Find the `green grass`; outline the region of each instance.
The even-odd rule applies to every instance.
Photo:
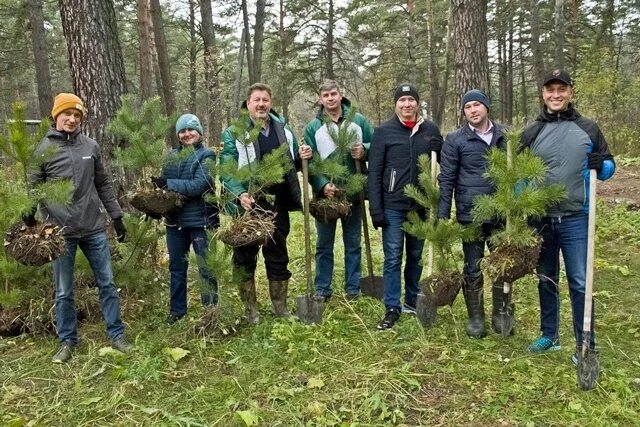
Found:
[[[493,333],[483,340],[472,340],[465,335],[466,310],[460,296],[451,310],[441,307],[436,327],[425,331],[414,318],[404,317],[393,331],[377,332],[374,328],[384,313],[382,305],[364,297],[351,305],[342,296],[342,245],[336,245],[336,294],[327,307],[322,326],[306,326],[296,321],[276,320],[271,316],[263,267],[259,266],[260,300],[263,322],[257,327],[240,329],[237,335],[221,341],[195,337],[189,332],[200,311],[196,285],[192,286],[189,318],[170,327],[165,325],[167,286],[165,282],[136,309],[127,310],[125,319],[138,349],[129,357],[104,350],[107,344],[102,324],[85,325],[79,330],[82,342],[69,365],[55,366],[49,362],[58,345],[54,337],[21,337],[0,339],[0,425],[201,425],[238,426],[254,424],[267,426],[500,425],[597,425],[636,425],[640,419],[640,328],[637,305],[640,279],[640,214],[601,206],[596,283],[597,336],[601,355],[602,374],[597,388],[589,393],[578,390],[575,368],[570,361],[574,346],[566,281],[562,277],[561,352],[533,357],[525,352],[527,345],[538,336],[539,327],[536,279],[528,278],[515,285],[517,333],[506,340]],[[301,217],[294,213],[290,240],[293,277],[289,305],[293,307],[294,296],[304,292],[304,261]],[[235,289],[222,289],[222,308],[225,319],[239,318],[242,310]],[[374,230],[377,274],[382,269],[379,236]],[[190,353],[175,361],[165,349],[180,347]],[[490,297],[484,302],[489,314]]]

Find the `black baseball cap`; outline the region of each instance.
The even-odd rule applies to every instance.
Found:
[[[554,69],[545,75],[543,81],[543,87],[553,81],[558,81],[573,87],[573,81],[569,73],[561,69]]]

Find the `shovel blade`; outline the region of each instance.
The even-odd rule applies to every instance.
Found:
[[[305,324],[318,324],[322,323],[322,317],[324,309],[324,298],[306,294],[297,297],[296,300],[298,318]]]
[[[416,308],[416,316],[420,322],[423,328],[428,328],[434,325],[437,319],[437,306],[436,301],[433,295],[431,294],[426,295],[420,292],[417,297]]]
[[[507,338],[513,334],[515,325],[514,316],[514,305],[511,301],[511,292],[503,294],[503,305],[499,312],[501,324],[501,334],[502,338]]]
[[[383,300],[383,282],[382,277],[376,276],[369,276],[360,278],[360,288],[362,295],[377,299],[381,301]]]

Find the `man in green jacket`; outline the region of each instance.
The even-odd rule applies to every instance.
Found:
[[[337,160],[348,168],[351,174],[356,174],[355,162],[365,162],[372,137],[373,130],[366,118],[357,112],[347,123],[344,119],[349,116],[351,105],[349,100],[343,96],[337,83],[332,80],[326,80],[319,86],[319,102],[321,106],[316,117],[308,123],[304,136],[305,143],[318,153],[321,159],[336,158],[340,155],[329,131],[330,126],[338,127],[347,126],[355,133],[356,138],[349,155]],[[342,220],[345,272],[345,291],[348,299],[357,299],[360,293],[361,257],[361,225],[362,221],[360,200],[357,195],[351,201],[352,205],[351,214]],[[327,300],[332,296],[331,286],[334,263],[334,246],[337,221],[323,222],[316,220],[317,239],[316,244],[316,269],[315,282],[316,294]],[[331,198],[335,196],[336,187],[325,175],[311,175],[310,182],[317,198]]]
[[[234,196],[238,205],[246,211],[251,211],[257,204],[268,205],[267,208],[276,212],[274,233],[272,239],[262,246],[265,266],[269,283],[270,296],[276,316],[290,316],[287,307],[287,299],[288,281],[291,276],[288,266],[289,261],[286,240],[290,230],[289,212],[301,209],[301,193],[296,171],[299,167],[302,159],[311,159],[312,150],[306,146],[299,147],[293,134],[286,125],[284,119],[271,109],[271,87],[262,83],[255,83],[249,88],[248,97],[242,107],[248,110],[249,118],[246,124],[247,129],[251,129],[258,123],[262,124],[262,128],[256,141],[246,150],[238,150],[242,143],[236,140],[230,127],[223,132],[222,137],[224,146],[220,156],[221,164],[235,159],[239,167],[258,161],[282,145],[289,146],[287,152],[291,167],[287,172],[282,183],[274,185],[268,189],[269,195],[274,196],[274,202],[267,204],[265,200],[256,200],[247,192],[248,188],[242,183],[230,177],[221,177],[226,192]],[[254,277],[260,245],[234,247],[233,254],[234,268],[241,270],[246,275],[240,289],[240,295],[245,307],[245,315],[249,324],[259,324],[259,315],[257,307],[256,286]]]

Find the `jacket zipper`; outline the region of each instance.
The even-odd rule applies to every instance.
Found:
[[[390,193],[393,192],[393,191],[395,187],[396,173],[396,169],[392,167],[390,175],[390,180],[388,192]]]

